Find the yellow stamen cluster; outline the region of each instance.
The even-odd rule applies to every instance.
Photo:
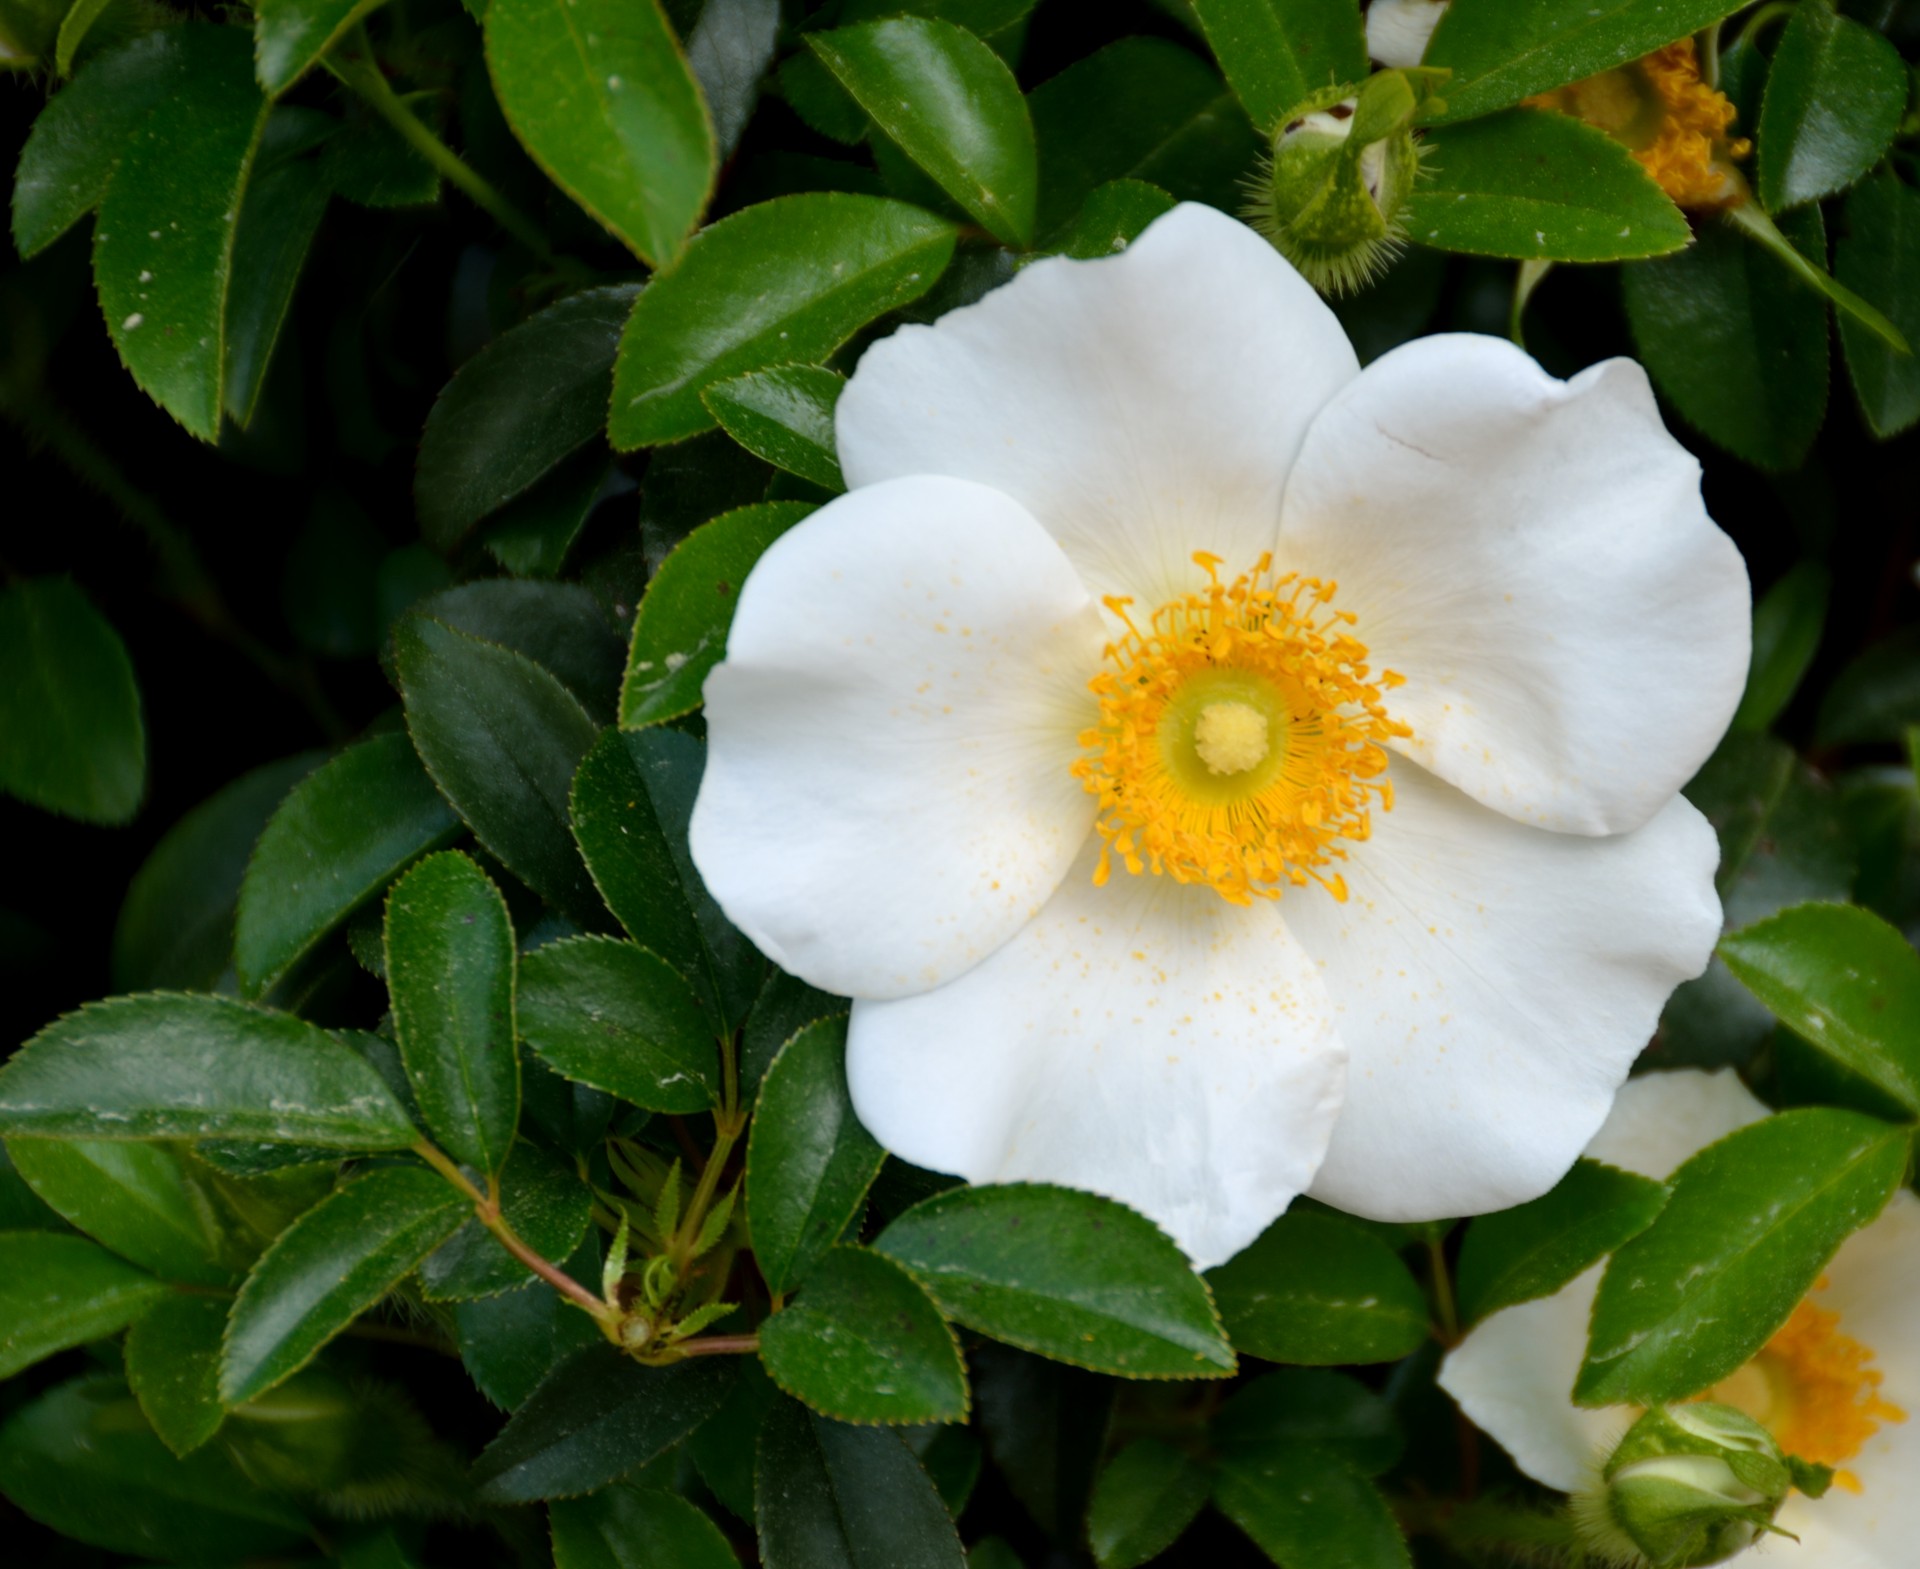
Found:
[[[1728,99],[1703,81],[1691,38],[1677,41],[1628,64],[1527,100],[1528,105],[1569,113],[1622,142],[1676,204],[1690,209],[1712,209],[1737,204],[1743,188],[1728,165],[1747,154],[1752,143],[1728,136],[1737,113]]]
[[[1072,771],[1099,800],[1097,827],[1105,842],[1094,881],[1105,884],[1116,856],[1133,875],[1150,869],[1184,883],[1205,883],[1231,902],[1244,905],[1314,881],[1343,901],[1348,889],[1333,863],[1347,857],[1342,842],[1368,839],[1372,807],[1391,810],[1385,741],[1412,733],[1386,714],[1381,694],[1403,680],[1393,672],[1370,673],[1365,646],[1348,633],[1353,615],[1329,609],[1336,585],[1292,574],[1274,575],[1268,555],[1231,583],[1220,579],[1221,558],[1201,551],[1192,558],[1208,572],[1209,587],[1159,606],[1144,627],[1132,619],[1127,598],[1105,601],[1129,630],[1106,650],[1108,665],[1088,683],[1099,702],[1100,722],[1079,737],[1087,752]]]

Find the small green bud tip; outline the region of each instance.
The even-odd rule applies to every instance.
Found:
[[[1575,1498],[1575,1511],[1585,1546],[1601,1560],[1656,1569],[1692,1569],[1722,1563],[1748,1548],[1770,1525],[1794,1482],[1789,1466],[1766,1429],[1734,1409],[1710,1403],[1649,1410],[1634,1424],[1607,1460],[1596,1486]]]

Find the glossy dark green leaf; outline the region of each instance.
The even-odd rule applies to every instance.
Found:
[[[1683,249],[1692,239],[1687,220],[1621,144],[1568,114],[1519,108],[1472,124],[1435,130],[1426,139],[1432,151],[1431,174],[1417,182],[1407,204],[1407,230],[1415,241],[1438,249],[1529,260],[1610,261],[1661,255]]]
[[[526,491],[599,434],[605,424],[615,349],[638,290],[632,284],[584,290],[553,305],[501,335],[466,362],[438,395],[423,431],[415,477],[415,501],[424,538],[441,551],[451,551],[474,525]]]
[[[651,1461],[688,1434],[719,1407],[738,1372],[725,1357],[689,1358],[665,1367],[644,1367],[601,1341],[563,1364],[528,1398],[475,1463],[474,1476],[482,1499],[495,1504],[584,1495]]]
[[[1199,199],[1229,209],[1239,206],[1238,188],[1260,154],[1259,140],[1238,101],[1216,74],[1190,52],[1162,39],[1124,38],[1075,63],[1035,89],[1029,98],[1041,162],[1038,232],[1046,237],[1073,218],[1096,186],[1119,179],[1134,179],[1160,186],[1177,199]]]
[[[757,105],[762,79],[776,52],[781,20],[779,0],[704,0],[697,22],[686,36],[687,60],[711,115],[716,152],[723,165],[734,153]]]
[[[248,182],[234,237],[226,312],[226,356],[223,400],[227,414],[242,427],[251,423],[309,251],[327,206],[329,187],[320,158],[312,153],[335,123],[317,110],[282,108],[269,117]]]
[[[1331,1214],[1301,1211],[1282,1216],[1248,1248],[1207,1275],[1234,1346],[1244,1352],[1278,1362],[1320,1365],[1398,1360],[1428,1336],[1428,1317],[1424,1297],[1408,1269],[1389,1245],[1355,1225]]]
[[[659,957],[630,943],[603,937],[583,937],[549,944],[522,960],[519,1000],[519,1024],[528,1046],[565,1077],[601,1089],[649,1110],[671,1113],[696,1113],[715,1103],[718,1067],[714,1026],[679,973]]]
[[[1840,281],[1881,309],[1911,344],[1920,343],[1920,194],[1889,173],[1871,176],[1849,194],[1845,208],[1845,233],[1836,246],[1835,275]],[[1847,312],[1838,317],[1850,375],[1864,418],[1877,436],[1891,437],[1920,419],[1920,354],[1901,355]]]
[[[70,1229],[58,1213],[37,1196],[18,1172],[9,1145],[0,1140],[0,1231],[36,1230],[63,1233]]]
[[[117,1140],[20,1139],[11,1148],[15,1169],[44,1201],[74,1225],[125,1258],[165,1280],[215,1287],[230,1285],[233,1271],[222,1263],[223,1250],[215,1207],[204,1183],[189,1168],[179,1148],[165,1144]]]
[[[706,386],[775,364],[818,362],[863,325],[927,292],[951,259],[956,234],[949,223],[903,203],[834,193],[812,193],[775,199],[745,209],[700,232],[673,270],[656,278],[636,303],[627,324],[615,369],[609,432],[616,448],[628,449],[695,435],[716,423],[700,399]]]
[[[1887,151],[1906,109],[1910,87],[1906,65],[1893,45],[1879,34],[1822,4],[1796,6],[1775,45],[1756,136],[1759,196],[1765,208],[1773,214],[1846,188],[1868,171]]]
[[[1843,1241],[1877,1215],[1905,1174],[1909,1154],[1907,1130],[1852,1112],[1809,1107],[1781,1113],[1739,1130],[1691,1157],[1670,1178],[1671,1198],[1656,1223],[1613,1254],[1593,1308],[1587,1353],[1573,1395],[1580,1404],[1649,1404],[1692,1396],[1744,1364],[1788,1317]]]
[[[220,1384],[223,1400],[231,1407],[268,1391],[306,1365],[324,1345],[385,1294],[458,1226],[470,1207],[466,1199],[437,1174],[416,1165],[375,1168],[343,1185],[290,1226],[260,1258],[234,1303],[223,1355]]]
[[[632,643],[621,698],[620,724],[625,728],[639,728],[688,713],[700,705],[704,679],[722,657],[740,589],[752,567],[772,543],[815,509],[806,502],[773,502],[729,512],[696,530],[674,549],[651,580],[635,618]]]
[[[121,360],[141,388],[194,435],[211,442],[219,435],[227,356],[227,306],[238,216],[268,107],[254,80],[250,40],[241,29],[190,23],[179,29],[181,77],[143,122],[132,128],[100,203],[92,258],[101,309]]]
[[[1390,1404],[1351,1376],[1322,1369],[1288,1368],[1266,1374],[1241,1386],[1225,1403],[1208,1428],[1212,1443],[1223,1456],[1256,1463],[1275,1447],[1309,1444],[1334,1454],[1364,1475],[1379,1475],[1391,1469],[1400,1458],[1405,1440]]]
[[[592,1319],[544,1283],[536,1282],[498,1295],[455,1303],[453,1310],[463,1364],[483,1395],[501,1409],[515,1410],[561,1362],[603,1338]],[[600,1259],[588,1247],[568,1269],[596,1281]]]
[[[741,1359],[740,1375],[720,1408],[689,1438],[688,1453],[704,1482],[717,1499],[740,1519],[750,1524],[754,1517],[754,1470],[759,1431],[767,1411],[782,1397],[755,1358]]]
[[[1223,1462],[1214,1487],[1214,1502],[1276,1563],[1290,1566],[1336,1565],[1343,1569],[1410,1569],[1412,1558],[1390,1508],[1370,1481],[1332,1453],[1311,1444],[1272,1449],[1257,1459],[1239,1456]]]
[[[900,1424],[964,1421],[968,1408],[967,1382],[957,1340],[931,1299],[905,1270],[877,1253],[851,1246],[832,1247],[808,1274],[798,1297],[764,1322],[760,1329],[760,1357],[771,1377],[786,1392],[818,1411],[844,1422]]]
[[[834,436],[834,409],[847,378],[822,367],[792,365],[776,367],[707,386],[701,399],[728,434],[754,454],[782,469],[836,492],[845,489]]]
[[[1033,127],[1015,76],[997,54],[964,28],[927,17],[901,16],[806,36],[808,44],[871,119],[873,124],[965,211],[1001,241],[1022,249],[1032,241],[1036,199],[1037,165]]]
[[[516,1141],[499,1175],[503,1215],[516,1234],[539,1255],[548,1259],[566,1259],[580,1247],[591,1223],[592,1192],[571,1164],[533,1143]],[[529,1273],[476,1218],[467,1220],[458,1231],[421,1263],[420,1278],[424,1294],[431,1300],[472,1300],[512,1290],[528,1282]]]
[[[137,812],[146,784],[146,739],[139,693],[129,655],[117,632],[69,577],[18,579],[0,593],[0,788],[34,805],[93,823],[123,824]]]
[[[688,851],[688,827],[704,764],[704,744],[680,731],[656,728],[637,733],[605,732],[579,769],[571,798],[574,832],[597,886],[617,918],[638,943],[673,964],[730,1028],[746,1016],[768,975],[768,968],[749,941],[731,925],[707,892]]]
[[[1270,135],[1282,118],[1310,95],[1336,83],[1358,83],[1369,71],[1363,26],[1356,7],[1347,0],[1194,0],[1193,10],[1222,69],[1255,126]]]
[[[585,446],[491,517],[482,533],[482,541],[492,558],[516,578],[552,579],[559,574],[592,513],[609,488],[611,469],[609,456],[595,443]]]
[[[1534,0],[1519,6],[1504,0],[1457,0],[1436,30],[1422,63],[1452,71],[1442,93],[1446,120],[1471,119],[1514,104],[1531,95],[1626,63],[1711,24],[1740,8],[1737,0]]]
[[[1766,730],[1791,700],[1816,653],[1825,624],[1832,575],[1817,561],[1803,561],[1788,571],[1758,602],[1754,608],[1752,654],[1747,685],[1731,725],[1734,730]]]
[[[1466,1233],[1455,1276],[1461,1321],[1471,1323],[1505,1307],[1550,1295],[1651,1225],[1668,1200],[1663,1184],[1591,1160],[1580,1160],[1549,1193],[1526,1204],[1473,1220]]]
[[[1828,378],[1828,334],[1825,302],[1796,282],[1779,261],[1726,226],[1707,223],[1685,252],[1629,266],[1621,272],[1623,296],[1638,353],[1657,385],[1688,423],[1745,461],[1772,471],[1797,467],[1819,429],[1826,405]],[[1824,236],[1817,208],[1790,215],[1784,229],[1802,253],[1816,263],[1824,261]]]
[[[219,1366],[229,1307],[225,1297],[176,1294],[161,1299],[130,1327],[124,1344],[127,1379],[153,1431],[174,1454],[184,1456],[199,1448],[218,1430],[227,1412],[219,1397]]]
[[[1087,1519],[1088,1540],[1100,1569],[1134,1569],[1172,1546],[1206,1503],[1210,1489],[1209,1470],[1190,1454],[1156,1437],[1137,1438],[1105,1465],[1096,1484]]]
[[[751,1100],[776,1056],[789,1040],[809,1025],[848,1011],[848,1001],[819,991],[776,967],[768,969],[764,986],[754,1001],[740,1034],[739,1065],[743,1098]]]
[[[386,975],[392,1000],[395,1038],[428,1131],[444,1150],[483,1173],[497,1173],[512,1145],[520,1107],[520,1078],[514,1017],[515,936],[504,898],[473,860],[457,852],[444,852],[424,859],[397,882],[388,897],[385,918]]]
[[[168,1294],[168,1286],[86,1238],[35,1230],[0,1233],[0,1378],[9,1377],[55,1352],[118,1332]]]
[[[227,1564],[247,1559],[283,1557],[306,1547],[311,1529],[296,1507],[254,1485],[218,1444],[181,1459],[173,1455],[148,1427],[127,1387],[117,1376],[97,1375],[65,1383],[14,1413],[0,1432],[0,1490],[22,1511],[67,1537],[143,1560]]]
[[[243,987],[254,996],[266,990],[340,922],[384,888],[398,872],[421,855],[456,838],[462,825],[426,774],[405,734],[376,735],[343,751],[292,788],[261,833],[239,891],[232,957]]]
[[[1068,227],[1054,235],[1051,243],[1059,253],[1079,259],[1095,259],[1121,252],[1156,218],[1171,210],[1175,203],[1168,193],[1141,180],[1121,179],[1096,187],[1088,196],[1079,213]]]
[[[1904,628],[1867,648],[1835,677],[1822,702],[1816,731],[1817,741],[1824,746],[1900,740],[1908,727],[1920,721],[1920,628]]]
[[[1234,1371],[1234,1356],[1204,1286],[1173,1242],[1145,1218],[1113,1200],[1038,1183],[954,1189],[918,1204],[889,1224],[874,1246],[904,1265],[927,1287],[946,1314],[973,1329],[1032,1351],[1099,1371],[1135,1378],[1221,1377]]]
[[[256,9],[254,26],[256,71],[260,85],[269,95],[278,96],[308,71],[340,41],[350,27],[378,5],[381,0],[261,0]]]
[[[884,1429],[850,1426],[815,1415],[795,1402],[782,1399],[767,1415],[759,1440],[756,1492],[756,1518],[762,1562],[770,1569],[964,1569],[966,1558],[952,1521],[933,1484],[898,1436]]]
[[[1823,1054],[1893,1098],[1912,1116],[1920,1117],[1920,959],[1904,935],[1872,912],[1852,905],[1812,903],[1791,908],[1723,938],[1719,953],[1730,969],[1780,1020]]]
[[[568,828],[567,801],[574,771],[596,738],[597,728],[579,702],[555,676],[525,656],[423,616],[410,616],[395,630],[395,657],[413,743],[435,782],[485,846],[516,875],[572,919],[589,926],[601,923],[600,902]]]
[[[0,1136],[92,1139],[221,1138],[358,1150],[406,1147],[419,1138],[392,1094],[370,1063],[332,1036],[298,1018],[219,997],[153,993],[94,1003],[47,1026],[0,1068]]]
[[[498,100],[522,145],[560,187],[648,264],[664,268],[675,261],[705,207],[715,170],[715,149],[707,109],[678,42],[655,0],[502,0],[485,10],[486,55]]]
[[[853,1220],[886,1155],[854,1114],[844,1072],[845,1018],[834,1018],[807,1025],[785,1044],[764,1077],[749,1136],[746,1179],[747,1212],[756,1261],[770,1290],[784,1292],[802,1279]]]
[[[549,1513],[555,1569],[737,1569],[738,1561],[721,1532],[701,1509],[670,1492],[620,1483],[583,1498],[555,1500]]]
[[[624,646],[600,601],[583,585],[494,578],[457,585],[426,596],[414,606],[419,613],[468,636],[508,648],[529,658],[559,680],[596,719],[611,719],[624,664]]]

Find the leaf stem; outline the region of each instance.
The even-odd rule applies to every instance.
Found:
[[[1426,1244],[1430,1267],[1432,1288],[1442,1343],[1450,1348],[1458,1344],[1461,1337],[1457,1306],[1451,1276],[1442,1241],[1430,1238]]]
[[[758,1334],[699,1337],[682,1342],[672,1348],[681,1357],[705,1355],[738,1354],[756,1354],[760,1344]]]

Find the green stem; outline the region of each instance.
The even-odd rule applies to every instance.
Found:
[[[679,1343],[673,1350],[681,1357],[726,1354],[756,1354],[760,1343],[757,1334],[699,1337]]]
[[[1455,1296],[1443,1244],[1438,1240],[1429,1240],[1426,1245],[1429,1259],[1433,1293],[1443,1343],[1450,1348],[1460,1341],[1460,1326]]]
[[[1823,269],[1802,255],[1758,204],[1750,192],[1742,191],[1742,201],[1725,211],[1726,220],[1779,259],[1799,279],[1829,300],[1835,307],[1849,314],[1902,355],[1912,351],[1903,335],[1880,311],[1836,280]]]

